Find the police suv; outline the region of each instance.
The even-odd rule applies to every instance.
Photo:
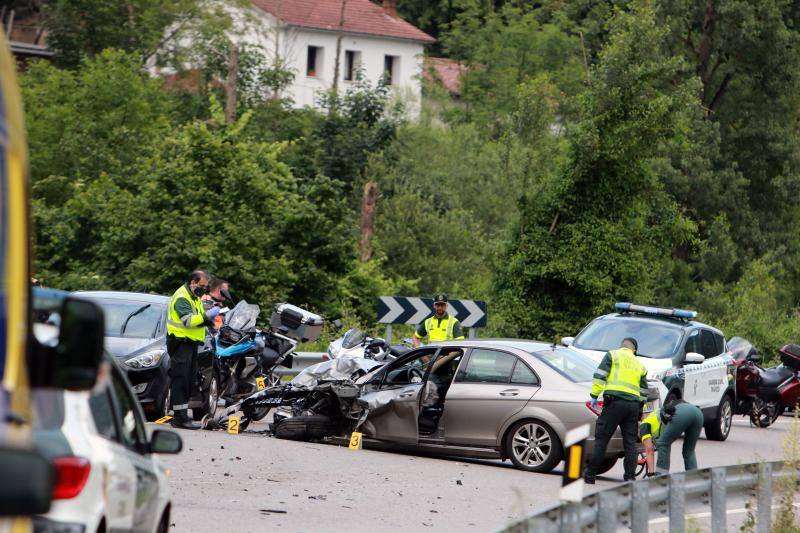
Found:
[[[660,397],[665,402],[675,398],[680,398],[699,406],[703,410],[706,437],[711,440],[725,441],[729,434],[735,402],[734,366],[731,357],[726,354],[726,343],[723,333],[717,329],[694,320],[697,315],[695,311],[659,308],[627,303],[616,303],[615,308],[617,312],[596,318],[581,330],[577,336],[561,338],[562,344],[586,355],[599,363],[607,351],[618,348],[625,337],[637,339],[638,347],[637,355],[648,371],[648,380],[659,382]]]

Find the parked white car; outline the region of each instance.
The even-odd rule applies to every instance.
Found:
[[[102,364],[97,386],[92,391],[82,392],[44,390],[34,391],[34,440],[37,447],[54,464],[57,479],[50,513],[33,518],[34,531],[38,533],[88,533],[112,531],[128,531],[165,533],[169,530],[171,503],[166,474],[155,453],[178,453],[183,446],[179,434],[156,428],[148,438],[143,413],[124,374],[108,354]]]

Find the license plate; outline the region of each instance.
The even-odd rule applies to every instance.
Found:
[[[257,377],[256,380],[257,389],[260,391],[266,388],[266,384],[265,379],[264,377]]]

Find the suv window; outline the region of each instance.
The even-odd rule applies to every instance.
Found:
[[[700,352],[704,357],[709,358],[715,357],[721,353],[721,350],[718,350],[715,338],[713,333],[709,330],[702,330],[701,339],[702,351]]]
[[[725,342],[724,338],[721,334],[714,332],[716,333],[713,333],[715,340],[718,354],[725,352]]]
[[[515,363],[517,359],[514,355],[504,352],[484,349],[473,349],[466,366],[463,371],[460,370],[457,380],[465,382],[488,383],[509,383],[511,378]]]
[[[110,440],[116,441],[118,438],[111,398],[107,387],[103,387],[101,391],[90,396],[89,401],[90,410],[97,430],[100,435]]]
[[[685,345],[685,353],[689,354],[688,353],[692,352],[696,353],[703,354],[701,346],[700,334],[700,330],[694,329],[696,330],[691,331]]]
[[[115,370],[112,374],[113,391],[119,411],[121,438],[122,443],[136,450],[142,450],[146,442],[146,433],[142,422],[136,412],[136,401],[127,385]]]

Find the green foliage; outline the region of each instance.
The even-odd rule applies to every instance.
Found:
[[[591,73],[591,88],[580,97],[580,121],[569,133],[569,159],[535,196],[523,198],[519,223],[499,270],[496,285],[500,305],[495,306],[517,335],[547,338],[579,329],[588,319],[607,310],[616,298],[645,301],[652,297],[659,278],[664,272],[671,250],[691,237],[693,225],[683,218],[672,200],[665,193],[650,163],[663,141],[685,136],[683,112],[691,108],[689,87],[676,90],[669,85],[681,63],[662,54],[665,31],[657,25],[652,4],[639,2],[631,13],[618,12],[610,29],[610,37]]]

